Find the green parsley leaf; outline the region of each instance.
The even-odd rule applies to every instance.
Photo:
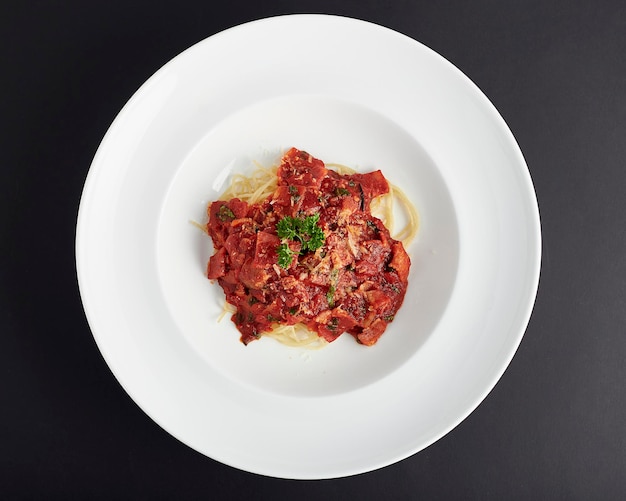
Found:
[[[291,265],[293,258],[296,253],[290,249],[287,243],[283,243],[278,246],[277,250],[278,258],[278,265],[286,269]]]
[[[323,245],[325,238],[322,228],[317,225],[319,218],[319,213],[316,213],[314,216],[310,216],[304,219],[302,233],[303,233],[302,244],[303,250],[308,250],[313,251],[319,248]]]
[[[314,251],[323,245],[325,238],[323,230],[318,224],[320,216],[318,212],[316,214],[302,218],[298,217],[284,216],[277,224],[277,234],[283,241],[281,245],[277,248],[279,258],[278,262],[279,266],[286,268],[291,264],[294,253],[284,240],[290,240],[300,242],[301,246],[301,252]]]
[[[295,240],[298,235],[298,219],[288,216],[286,216],[278,222],[276,227],[278,236],[283,239],[288,239]]]

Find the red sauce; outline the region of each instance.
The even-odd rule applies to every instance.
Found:
[[[292,148],[284,156],[278,170],[278,187],[273,195],[257,204],[249,204],[238,199],[212,202],[208,208],[209,220],[206,228],[213,241],[215,252],[208,262],[207,275],[209,279],[216,279],[224,291],[228,302],[237,308],[232,319],[241,334],[241,340],[245,345],[258,338],[277,324],[290,325],[301,323],[331,343],[345,331],[365,346],[375,344],[402,304],[407,286],[410,260],[401,242],[393,239],[382,222],[370,213],[370,203],[373,198],[388,193],[389,185],[380,170],[364,174],[341,175],[325,167],[324,163],[305,152]],[[301,243],[278,237],[277,223],[285,217],[301,218],[317,215],[325,237],[323,245],[316,250],[301,251]],[[286,268],[279,266],[279,246],[285,242],[295,257]]]

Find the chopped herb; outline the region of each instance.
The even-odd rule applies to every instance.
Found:
[[[218,210],[217,215],[218,219],[223,222],[235,220],[235,215],[232,210],[225,205],[222,205]]]
[[[297,186],[290,185],[289,188],[289,192],[294,203],[299,201],[301,197],[300,196],[297,188],[295,187]]]
[[[288,310],[290,315],[296,315],[298,311],[298,309],[297,307],[293,307]]]
[[[339,319],[335,317],[332,317],[327,325],[327,328],[332,331],[336,330],[339,323]]]
[[[327,301],[330,308],[334,308],[334,295],[336,291],[336,287],[334,284],[330,286],[328,291],[326,295]]]
[[[339,269],[336,268],[331,271],[329,279],[330,284],[329,289],[326,295],[327,301],[330,308],[334,308],[334,296],[336,291],[336,287],[338,279]]]
[[[258,300],[257,298],[253,296],[249,296],[248,300],[248,304],[251,305],[257,304]]]
[[[345,196],[350,194],[350,191],[345,188],[341,187],[337,187],[335,191],[336,196]]]
[[[367,220],[366,222],[367,226],[375,232],[377,233],[380,231],[376,224],[372,221],[371,220]]]
[[[392,322],[394,318],[394,315],[386,315],[388,316],[384,316],[383,319],[384,320],[387,322]]]

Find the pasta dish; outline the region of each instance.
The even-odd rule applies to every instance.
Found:
[[[320,346],[333,341],[344,333],[352,335],[359,343],[370,346],[376,343],[401,306],[407,289],[410,260],[405,248],[417,232],[417,216],[414,208],[398,188],[390,186],[380,170],[362,174],[335,164],[326,164],[304,151],[292,147],[283,157],[279,166],[270,169],[259,166],[251,177],[235,176],[230,186],[220,199],[209,204],[206,231],[212,239],[215,251],[208,261],[207,277],[218,282],[225,294],[232,320],[241,334],[241,341],[245,344],[267,335],[287,344]],[[407,224],[393,237],[388,229],[393,223],[394,207],[398,202],[404,208]]]

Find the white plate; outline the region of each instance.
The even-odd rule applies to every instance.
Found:
[[[524,159],[509,129],[489,101],[462,73],[430,49],[394,31],[365,22],[333,16],[299,15],[272,18],[245,24],[206,39],[176,57],[147,81],[125,106],[108,131],[94,159],[84,189],[78,220],[76,249],[78,277],[85,310],[97,344],[115,376],[140,407],[169,433],[203,454],[235,467],[270,476],[304,479],[332,478],[364,472],[396,462],[428,446],[463,420],[489,392],[505,370],[521,340],[533,306],[540,269],[540,226],[535,194]],[[254,161],[270,164],[289,146],[305,149],[322,160],[350,165],[362,171],[381,168],[390,181],[401,186],[417,206],[422,221],[418,238],[408,249],[413,261],[405,304],[376,347],[363,347],[346,335],[319,352],[288,348],[266,338],[243,347],[231,321],[217,322],[223,299],[220,288],[203,277],[212,244],[189,220],[203,221],[206,203],[216,197],[231,172],[246,172]]]

